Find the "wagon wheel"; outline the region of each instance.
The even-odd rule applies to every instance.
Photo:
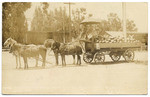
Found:
[[[133,61],[134,57],[134,51],[132,50],[127,49],[124,53],[123,56],[126,61],[129,62]]]
[[[93,59],[93,54],[89,52],[85,52],[87,53],[84,53],[83,58],[83,60],[87,63],[91,63]]]
[[[112,52],[110,55],[111,59],[115,62],[119,61],[121,57],[121,55],[116,52]]]
[[[97,63],[103,63],[105,60],[105,55],[101,52],[97,52],[95,55],[94,61]]]

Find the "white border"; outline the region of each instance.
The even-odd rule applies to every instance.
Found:
[[[150,2],[147,0],[1,0],[1,2]]]
[[[1,51],[0,62],[1,64],[2,62],[2,2],[148,2],[148,16],[150,16],[149,13],[150,15],[149,8],[150,10],[150,5],[148,0],[1,0],[0,3],[0,30],[1,28],[0,41],[1,39],[0,46],[1,50],[0,53]],[[134,97],[136,96],[141,97],[145,96],[143,97],[148,96],[146,97],[150,96],[150,86],[149,82],[150,78],[150,74],[148,72],[148,95],[43,95],[46,96],[53,96],[57,97],[64,96],[70,96],[74,97],[81,96],[104,96],[106,97],[111,96],[115,97],[113,96],[123,96]],[[36,95],[3,95],[1,94],[0,96],[11,96],[15,97],[20,96],[38,96]],[[2,71],[1,71],[0,74],[1,75],[0,80],[2,83]],[[148,34],[148,39],[149,37],[148,41],[150,44],[150,37]],[[2,63],[0,66],[0,69],[2,70]],[[150,22],[150,21],[148,18],[148,26]],[[148,46],[148,50],[150,50],[149,44]],[[148,65],[148,71],[150,71],[150,69]],[[150,54],[148,51],[148,56],[150,56]],[[1,85],[0,83],[0,87],[3,87]],[[0,94],[1,92],[1,88],[0,89]],[[40,96],[44,96],[42,95],[37,95]],[[149,29],[148,27],[148,31],[149,33]],[[149,62],[147,63],[149,64]]]

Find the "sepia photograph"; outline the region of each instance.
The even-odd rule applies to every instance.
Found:
[[[136,94],[148,94],[148,2],[2,2],[2,68],[2,94],[85,94],[93,95],[98,94]]]

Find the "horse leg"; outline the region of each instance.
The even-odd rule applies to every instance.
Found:
[[[79,55],[78,54],[79,58],[79,65],[81,65],[81,56]]]
[[[77,55],[77,64],[80,65],[81,63],[81,59],[80,55]]]
[[[38,60],[39,56],[34,57],[36,58],[36,67],[38,67]]]
[[[24,63],[24,69],[26,69],[26,61],[25,57],[23,57]]]
[[[73,56],[73,64],[75,64],[75,55],[71,55]]]
[[[42,66],[45,67],[46,55],[46,51],[43,56],[43,62]]]
[[[28,65],[27,56],[26,58],[26,66],[28,70]]]
[[[63,65],[63,55],[61,55],[62,61],[62,67]]]
[[[44,52],[43,50],[41,54],[40,54],[42,58],[43,61],[42,66],[43,67],[45,67],[46,56],[46,52],[47,52],[45,49]]]
[[[77,54],[77,66],[79,63],[79,56]]]
[[[25,64],[24,69],[27,69],[28,68],[27,57],[23,57],[24,61],[24,66]]]
[[[60,64],[58,62],[58,53],[54,53],[56,61],[56,65]]]
[[[43,61],[42,66],[45,67],[46,56],[43,56]]]
[[[65,57],[65,55],[61,55],[62,57],[62,66],[66,66]]]
[[[18,66],[18,57],[16,55],[16,70]]]
[[[21,62],[20,55],[18,56],[19,58],[19,67],[21,70]]]
[[[66,66],[65,54],[64,57],[64,66]]]

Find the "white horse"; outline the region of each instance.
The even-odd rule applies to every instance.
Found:
[[[38,66],[38,62],[39,56],[40,54],[43,60],[43,65],[42,63],[43,68],[45,66],[46,56],[47,48],[42,45],[36,45],[32,44],[28,45],[23,45],[19,43],[17,43],[14,39],[10,38],[9,38],[5,41],[4,46],[7,47],[9,46],[11,48],[10,51],[11,52],[13,52],[16,57],[16,69],[18,66],[18,59],[19,57],[19,61],[20,65],[19,63],[19,68],[21,68],[20,56],[23,57],[24,63],[24,68],[27,69],[28,67],[27,59],[31,57],[36,59],[36,66]]]
[[[16,41],[11,38],[8,38],[4,43],[4,47],[9,47],[11,49],[13,45],[13,44],[17,44],[18,46],[21,45],[19,46],[23,45],[16,42]],[[20,55],[18,51],[14,51],[13,53],[10,49],[11,54],[12,52],[13,54],[16,58],[16,70],[18,67],[18,65],[20,69],[21,67]],[[19,65],[18,63],[19,60]]]

